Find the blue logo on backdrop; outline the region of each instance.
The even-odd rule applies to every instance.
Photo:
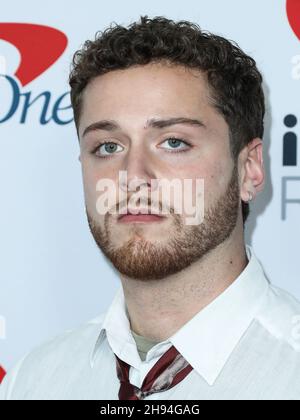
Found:
[[[9,76],[3,75],[10,90],[11,94],[11,98],[7,105],[8,105],[2,116],[0,114],[0,124],[8,121],[15,116],[17,112],[20,112],[19,121],[21,124],[25,124],[28,120],[31,109],[33,114],[38,116],[39,121],[41,125],[46,125],[52,121],[59,125],[65,125],[71,123],[73,120],[73,113],[70,101],[70,93],[67,92],[57,98],[53,98],[50,91],[45,91],[34,97],[31,92],[22,93],[18,84],[15,79]],[[36,105],[40,111],[38,115],[35,106]]]

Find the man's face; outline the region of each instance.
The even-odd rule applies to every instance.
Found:
[[[79,126],[80,149],[86,209],[90,229],[99,248],[117,270],[125,276],[145,281],[161,279],[181,271],[200,259],[230,236],[237,225],[237,219],[241,217],[238,169],[231,158],[228,126],[223,118],[210,103],[208,86],[204,75],[197,71],[188,70],[181,66],[169,66],[151,63],[145,66],[138,66],[123,70],[113,71],[92,80],[83,93],[82,113]],[[145,222],[132,221],[125,223],[118,219],[118,214],[100,214],[96,205],[99,195],[96,187],[99,180],[106,179],[112,180],[117,189],[122,188],[119,183],[119,171],[126,171],[128,185],[132,180],[143,179],[148,186],[147,191],[151,195],[151,180],[180,180],[184,186],[184,180],[191,179],[194,187],[193,203],[196,204],[196,179],[204,179],[204,222],[188,226],[185,222],[187,213],[177,214],[170,201],[169,213],[157,221]],[[179,124],[162,127],[145,127],[150,119],[162,120],[180,117],[200,120],[202,125]],[[84,135],[86,128],[101,120],[113,120],[120,128],[112,130],[108,128],[91,130]],[[164,204],[164,197],[160,196],[158,202],[154,202],[149,195],[148,206],[161,210]],[[116,196],[114,209],[118,212],[128,204]],[[128,201],[135,192],[128,191]],[[101,146],[104,141],[110,144]]]

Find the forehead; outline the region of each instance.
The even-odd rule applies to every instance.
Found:
[[[227,131],[227,125],[223,117],[212,104],[206,74],[196,69],[187,68],[183,66],[160,63],[151,63],[146,65],[133,66],[127,69],[114,70],[91,80],[83,92],[80,122],[80,136],[84,132],[84,128],[100,120],[107,119],[118,120],[122,126],[139,127],[144,127],[146,120],[153,118],[184,117],[199,118],[209,129],[223,131]]]
[[[114,70],[95,78],[88,84],[83,93],[82,100],[82,109],[87,109],[90,113],[96,104],[98,109],[106,109],[113,106],[115,110],[121,108],[138,109],[142,104],[143,108],[148,106],[160,108],[170,107],[171,109],[178,106],[191,108],[199,106],[202,103],[208,103],[209,99],[209,91],[205,74],[197,70],[186,68],[182,66],[177,66],[158,63],[152,63],[142,66],[134,66],[127,69],[118,70]]]

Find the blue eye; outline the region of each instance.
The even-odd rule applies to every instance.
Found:
[[[120,147],[117,143],[111,142],[104,142],[97,146],[93,153],[100,157],[103,157],[108,156],[114,154],[117,150],[118,145]],[[96,153],[101,150],[102,147],[102,153]],[[104,153],[103,151],[104,148]]]
[[[184,147],[179,147],[180,145],[181,144],[186,146],[190,146],[187,142],[181,139],[175,138],[176,137],[172,137],[167,139],[162,143],[168,142],[168,144],[172,147],[166,150],[174,150],[185,151],[189,149],[189,147],[188,148]]]

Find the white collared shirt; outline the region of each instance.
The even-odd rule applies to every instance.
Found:
[[[0,387],[0,399],[71,400],[118,400],[119,382],[116,371],[115,354],[130,365],[129,379],[132,384],[140,387],[146,375],[162,355],[173,345],[193,367],[192,371],[179,383],[169,390],[147,396],[145,400],[283,400],[300,400],[300,303],[286,292],[270,284],[266,278],[261,265],[250,246],[246,245],[248,264],[235,281],[211,303],[197,314],[166,341],[157,344],[149,350],[145,361],[141,361],[131,330],[122,287],[121,286],[107,312],[76,329],[64,333],[42,345],[23,357],[8,374]]]

